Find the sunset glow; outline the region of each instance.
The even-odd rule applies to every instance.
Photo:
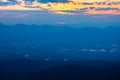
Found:
[[[95,0],[70,0],[67,2],[50,2],[44,3],[36,1],[36,0],[32,2],[27,1],[23,0],[17,0],[17,3],[15,4],[11,4],[10,1],[6,0],[1,0],[0,3],[8,3],[8,5],[4,5],[0,6],[0,10],[39,10],[43,11],[41,10],[46,10],[51,13],[60,14],[69,14],[74,15],[72,14],[79,15],[82,13],[87,14],[103,14],[116,15],[120,15],[120,0],[99,0],[101,1]],[[77,10],[77,14],[76,12]]]

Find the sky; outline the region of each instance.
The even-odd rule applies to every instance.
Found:
[[[63,25],[67,25],[76,26],[74,25],[87,26],[103,27],[112,26],[120,26],[120,0],[0,0],[0,23],[9,24],[13,24],[11,25],[18,24],[40,24]]]

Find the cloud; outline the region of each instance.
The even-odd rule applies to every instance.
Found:
[[[56,24],[61,24],[59,25],[67,24],[64,22],[56,22]]]
[[[0,0],[0,2],[10,2],[7,0]]]
[[[20,14],[13,17],[17,18],[21,18],[29,16],[28,14]]]
[[[80,2],[87,3],[100,2],[105,2],[107,0],[69,0],[77,3]]]
[[[97,14],[110,15],[120,15],[120,10],[89,10],[84,13],[86,14]]]
[[[5,17],[5,15],[0,15],[0,18]]]
[[[97,15],[95,16],[91,16],[94,18],[103,19],[101,18],[105,18],[107,17],[102,15],[101,17],[101,15]]]
[[[0,18],[6,18],[4,17],[11,18],[23,18],[31,16],[32,12],[27,12],[26,14],[26,11],[20,12],[22,11],[0,11]],[[36,15],[35,12],[34,14]]]
[[[53,2],[51,3],[56,2],[56,3],[59,2],[68,2],[68,0],[38,0],[39,2],[44,3]]]
[[[9,5],[0,6],[0,10],[46,10],[51,13],[66,15],[74,15],[87,14],[88,16],[88,14],[92,15],[90,14],[94,15],[98,14],[107,15],[120,15],[120,0],[99,0],[101,1],[95,0],[69,0],[70,1],[64,0],[66,1],[62,0],[63,1],[59,0],[59,2],[55,0],[51,0],[46,3],[41,2],[36,0],[34,1],[18,0],[16,2],[16,4],[14,4],[14,5],[10,3]],[[9,2],[6,0],[2,0],[2,2]]]

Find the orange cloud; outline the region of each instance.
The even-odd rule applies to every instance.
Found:
[[[71,0],[69,1],[78,2],[85,2],[86,4],[86,2],[90,3],[97,2],[105,2],[107,0]]]
[[[46,10],[54,13],[57,14],[68,15],[66,14],[72,15],[84,13],[87,14],[109,14],[116,15],[120,15],[119,13],[120,9],[120,0],[99,0],[101,1],[95,0],[69,0],[69,1],[64,3],[62,2],[57,3],[53,2],[55,3],[50,2],[46,3],[41,3],[35,0],[34,2],[28,4],[25,0],[18,0],[16,1],[20,4],[12,5],[4,6],[0,6],[0,10]],[[77,10],[77,14],[76,12]]]
[[[98,14],[111,15],[120,15],[120,10],[87,10],[89,11],[85,12],[85,14]]]

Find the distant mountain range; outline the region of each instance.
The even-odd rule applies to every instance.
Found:
[[[95,45],[99,44],[100,45],[115,44],[120,44],[120,27],[108,27],[104,29],[100,28],[92,27],[85,27],[77,29],[72,27],[68,27],[68,26],[61,27],[46,25],[32,25],[18,24],[13,26],[0,24],[0,39],[1,37],[0,43],[4,43],[8,44],[12,43],[21,44],[39,44],[46,45],[50,44],[55,45],[55,44],[76,45]]]
[[[28,25],[22,24],[12,25],[8,25],[0,24],[0,80],[120,80],[120,31],[120,27],[109,27],[102,29],[103,28],[89,27],[77,28],[65,26],[61,26],[39,25]]]
[[[1,58],[0,59],[10,59],[8,58],[15,59],[19,59],[27,57],[34,59],[40,59],[44,60],[44,59],[48,60],[55,59],[69,60],[74,59],[79,60],[88,59],[92,60],[90,59],[97,60],[95,59],[110,60],[119,60],[120,54],[119,55],[120,51],[120,27],[109,27],[102,29],[103,28],[91,27],[87,27],[77,28],[65,26],[61,26],[41,25],[27,25],[23,24],[9,25],[0,24],[0,56]]]

